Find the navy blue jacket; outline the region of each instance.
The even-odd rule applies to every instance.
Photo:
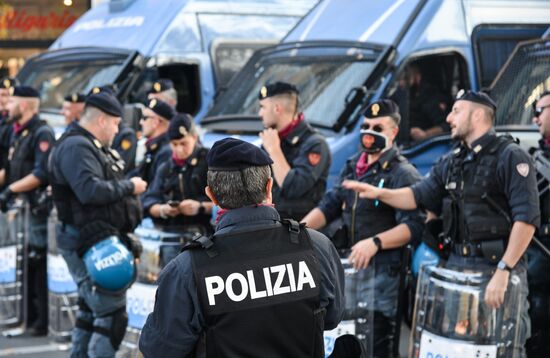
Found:
[[[203,329],[205,321],[197,294],[190,251],[185,251],[172,261],[164,268],[159,277],[154,310],[148,317],[141,334],[139,345],[140,351],[147,357],[185,357],[192,353]],[[335,328],[342,319],[344,307],[344,272],[337,252],[329,240],[323,235],[313,230],[308,229],[315,254],[319,260],[322,284],[320,296],[321,306],[326,308],[325,325],[326,330]],[[280,216],[274,208],[267,206],[252,206],[228,211],[220,219],[216,232],[227,233],[247,227],[260,227],[280,220]]]

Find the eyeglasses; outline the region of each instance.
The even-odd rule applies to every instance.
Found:
[[[550,105],[546,105],[546,106],[539,107],[535,107],[534,110],[534,116],[538,118],[542,113],[544,110],[545,109],[550,107]]]
[[[372,126],[372,130],[379,133],[384,131],[386,128],[378,124],[371,126],[370,124],[366,123],[362,125],[361,125],[360,129],[363,130],[370,130]]]
[[[143,121],[145,121],[150,118],[153,118],[153,116],[142,116],[141,119]]]

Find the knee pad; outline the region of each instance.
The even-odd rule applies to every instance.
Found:
[[[126,307],[122,307],[116,311],[103,317],[112,317],[112,321],[110,329],[107,329],[103,327],[94,326],[93,328],[95,332],[96,332],[110,338],[110,342],[114,349],[117,351],[124,337],[126,330],[128,322],[128,316],[126,311]]]

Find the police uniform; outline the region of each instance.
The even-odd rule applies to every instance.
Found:
[[[54,141],[54,131],[36,114],[24,124],[14,123],[11,132],[8,159],[5,169],[6,173],[6,187],[0,196],[0,205],[5,212],[7,205],[16,194],[8,187],[31,174],[40,181],[40,187],[22,194],[30,205],[29,228],[27,243],[28,247],[28,278],[29,286],[27,302],[29,311],[28,320],[32,334],[43,335],[47,333],[47,297],[46,276],[47,224],[49,208],[45,199],[45,192],[47,184],[46,161]],[[11,87],[11,95],[15,97],[30,98],[39,98],[39,93],[35,89],[25,86]]]
[[[164,133],[156,137],[148,139],[145,144],[146,148],[146,151],[143,162],[136,168],[128,173],[127,177],[139,176],[148,183],[152,183],[158,171],[159,166],[169,161],[171,157],[171,150],[169,144],[169,139],[167,133]],[[161,117],[169,121],[176,115],[176,112],[166,103],[160,100],[152,99],[147,102],[147,107]]]
[[[413,186],[412,190],[418,206],[443,216],[443,235],[451,240],[451,252],[448,262],[449,267],[494,268],[504,253],[512,224],[517,220],[539,227],[540,217],[535,172],[530,157],[509,136],[498,137],[492,129],[470,144],[472,149],[459,142],[449,154],[440,159],[433,167],[428,177]],[[527,313],[527,289],[525,260],[520,260],[512,272],[520,277],[521,291],[521,312],[520,347],[514,348],[521,350],[529,333],[529,321]],[[483,93],[467,92],[456,99],[479,103],[492,108],[497,108],[490,98]]]
[[[335,241],[340,249],[351,248],[357,241],[373,237],[400,224],[408,225],[413,241],[420,239],[424,226],[424,215],[419,211],[407,211],[397,210],[379,201],[359,198],[358,194],[342,187],[343,180],[355,180],[381,187],[394,189],[409,186],[419,181],[421,177],[415,168],[401,155],[396,147],[391,147],[382,153],[379,159],[370,165],[366,165],[367,156],[365,152],[356,154],[347,160],[336,185],[325,194],[318,207],[323,213],[328,224],[342,216],[344,230]],[[376,274],[373,282],[365,282],[364,287],[375,290],[372,305],[374,313],[373,352],[376,357],[392,356],[393,352],[397,352],[398,344],[395,340],[400,324],[396,319],[402,259],[402,249],[379,250],[369,264],[374,267]],[[387,116],[392,112],[397,113],[399,108],[392,101],[382,100],[371,104],[363,114],[368,118],[375,118]]]
[[[9,114],[7,110],[2,110],[0,113],[0,170],[5,168],[8,162],[9,143],[12,131],[12,123],[9,122]],[[12,78],[4,77],[0,83],[0,89],[9,90],[15,86],[16,80]]]
[[[135,130],[123,123],[123,119],[119,125],[119,130],[112,142],[111,148],[118,152],[118,153],[125,163],[124,170],[124,174],[135,168],[135,161],[137,149],[137,136]],[[115,97],[116,94],[114,88],[109,85],[105,85],[107,86],[95,87],[90,91],[89,95],[103,92],[107,92]],[[123,117],[123,112],[120,116]]]
[[[529,302],[529,313],[531,321],[532,334],[526,344],[526,348],[528,356],[550,356],[550,347],[548,343],[550,340],[550,278],[547,273],[550,272],[550,259],[542,253],[540,249],[531,245],[527,250],[528,264]],[[545,247],[550,248],[550,193],[547,189],[549,184],[547,180],[541,178],[539,188],[541,194],[540,198],[541,224],[537,231],[536,236]],[[546,140],[543,137],[539,142],[539,147],[534,152],[535,156],[541,155],[550,162],[550,148]]]
[[[313,230],[307,229],[295,223],[282,223],[276,210],[268,205],[253,205],[226,211],[220,218],[213,237],[200,239],[167,265],[160,275],[154,310],[148,317],[141,334],[139,346],[145,357],[167,356],[180,357],[193,355],[211,357],[231,356],[236,357],[324,357],[322,330],[335,328],[341,319],[343,311],[343,286],[344,274],[336,250],[325,236]],[[225,139],[214,144],[208,157],[209,168],[222,167],[226,170],[238,170],[243,167],[268,165],[271,161],[267,155],[253,145],[234,139]]]
[[[138,198],[133,194],[134,186],[131,181],[122,179],[124,164],[116,151],[105,147],[89,132],[79,125],[75,130],[65,133],[54,148],[49,163],[49,167],[53,196],[61,224],[57,228],[57,237],[58,248],[67,263],[70,273],[78,286],[79,302],[79,309],[72,339],[72,354],[79,356],[113,356],[124,335],[127,322],[125,288],[115,292],[105,292],[96,283],[83,259],[90,248],[105,238],[114,235],[118,237],[137,255],[135,244],[125,234],[132,231],[141,220],[141,210]],[[85,107],[94,107],[110,115],[118,117],[122,115],[121,105],[115,97],[107,93],[99,93],[88,96]]]
[[[309,125],[302,114],[287,127],[278,132],[281,140],[281,149],[287,162],[291,168],[280,187],[275,181],[273,189],[273,201],[282,217],[300,220],[312,209],[318,204],[326,189],[327,179],[331,163],[331,156],[329,147],[324,137]],[[278,82],[264,86],[260,91],[259,96],[260,100],[280,94],[292,92],[298,94],[296,87],[287,83]]]
[[[169,158],[159,166],[157,173],[148,190],[143,197],[143,205],[145,214],[154,204],[164,204],[171,200],[179,202],[186,199],[191,199],[201,202],[210,201],[204,191],[207,184],[207,175],[208,167],[206,161],[208,150],[204,148],[197,142],[190,157],[182,161],[172,157],[171,152]],[[205,208],[201,206],[197,215],[193,216],[180,215],[172,218],[156,218],[154,222],[166,228],[172,228],[178,231],[206,233],[211,233],[210,214],[205,213]],[[183,138],[191,129],[193,120],[189,115],[180,114],[172,119],[166,136],[167,140],[175,140]]]

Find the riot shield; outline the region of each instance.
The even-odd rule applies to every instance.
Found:
[[[375,266],[372,260],[367,269],[355,270],[348,260],[349,250],[341,251],[341,262],[345,271],[345,310],[343,318],[339,325],[334,329],[330,331],[325,331],[324,335],[325,351],[325,357],[339,357],[337,343],[337,338],[347,335],[351,335],[356,337],[360,343],[363,354],[356,357],[373,357],[373,346],[374,312],[373,308],[375,300]]]
[[[516,273],[511,274],[504,303],[499,309],[490,309],[484,301],[485,289],[494,272],[492,268],[478,270],[449,268],[442,266],[424,266],[419,276],[410,349],[410,357],[482,357],[486,358],[507,357],[519,357],[519,351],[512,349],[519,342],[520,326],[520,315],[522,308],[520,277]]]
[[[53,208],[48,219],[48,244],[47,267],[48,299],[48,310],[49,314],[48,325],[49,334],[57,341],[65,341],[70,340],[72,330],[76,321],[76,312],[78,309],[78,297],[77,286],[71,275],[64,259],[57,249],[56,230],[59,224],[57,216],[57,210]]]
[[[117,353],[117,357],[137,357],[139,352],[138,345],[140,334],[147,317],[153,310],[154,306],[156,289],[156,282],[161,271],[168,263],[180,253],[183,245],[195,236],[195,232],[176,232],[176,228],[169,228],[172,232],[163,231],[166,229],[155,228],[146,218],[143,223],[132,233],[139,239],[143,247],[143,251],[137,267],[138,271],[137,281],[127,290],[127,302],[128,324],[125,336]]]
[[[26,241],[28,234],[26,231],[28,227],[28,205],[18,199],[7,213],[0,213],[0,331],[5,335],[17,335],[23,333],[26,325],[27,309],[26,299],[27,295],[26,270]]]

